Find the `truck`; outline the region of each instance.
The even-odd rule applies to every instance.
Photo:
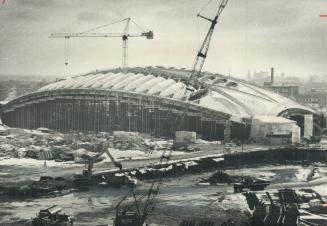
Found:
[[[45,209],[40,210],[36,217],[32,220],[32,226],[73,226],[74,219],[72,216],[62,213],[61,214],[62,209],[56,205],[54,205],[50,207]]]
[[[265,189],[266,187],[270,185],[270,182],[266,180],[249,178],[243,178],[243,180],[239,183],[233,183],[234,193],[238,193],[243,192],[244,189],[247,189],[251,191],[261,191]]]

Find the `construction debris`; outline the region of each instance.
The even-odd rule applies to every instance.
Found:
[[[125,150],[129,150],[131,149],[136,150],[140,150],[141,145],[142,141],[142,138],[139,133],[135,132],[116,131],[114,131],[113,134],[113,147],[118,149]]]
[[[2,123],[1,118],[0,121],[0,136],[5,136],[9,134],[9,132],[7,128],[7,126]]]
[[[304,189],[297,191],[290,189],[281,189],[276,192],[257,193],[249,192],[244,193],[249,207],[252,211],[252,226],[263,225],[288,225],[292,226],[301,225],[327,225],[327,217],[317,214],[312,206],[324,208],[326,209],[324,206],[325,200],[317,193],[310,189]]]
[[[173,145],[174,148],[188,147],[191,144],[195,143],[196,139],[196,132],[184,131],[176,131],[175,133],[175,137]]]

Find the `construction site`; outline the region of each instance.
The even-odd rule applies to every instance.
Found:
[[[0,225],[61,226],[65,225],[168,226],[327,226],[327,149],[326,120],[313,109],[284,96],[232,76],[203,71],[212,38],[217,34],[213,32],[228,9],[228,0],[223,0],[215,4],[215,14],[208,17],[199,13],[197,17],[209,24],[191,69],[158,66],[128,67],[128,39],[133,38],[145,39],[146,43],[156,38],[156,30],[143,30],[131,17],[76,33],[53,33],[48,37],[62,39],[66,42],[79,38],[120,38],[122,42],[122,66],[114,68],[61,78],[36,88],[28,93],[16,96],[0,103]],[[124,24],[122,33],[98,32],[98,30],[115,24]],[[275,68],[270,67],[270,84],[274,84]],[[133,24],[140,29],[140,33],[130,33],[129,28]],[[67,68],[70,62],[66,56],[64,64]]]

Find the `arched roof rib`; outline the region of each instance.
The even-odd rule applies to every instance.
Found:
[[[96,76],[92,78],[87,80],[85,83],[80,86],[80,88],[86,88],[90,87],[96,82],[103,79],[104,78],[108,76],[105,75],[98,75],[100,76]]]
[[[112,88],[115,89],[122,89],[124,87],[130,82],[136,79],[136,75],[131,73],[127,73],[129,74],[126,74],[126,76],[123,76],[121,80],[115,84]]]
[[[102,78],[97,80],[98,81],[96,81],[91,85],[89,86],[92,88],[97,88],[101,86],[108,77],[112,77],[115,75],[112,73],[106,73],[108,74],[104,74]]]
[[[135,75],[138,77],[133,81],[132,81],[123,88],[123,90],[130,91],[131,91],[135,90],[138,86],[142,84],[148,80],[152,78],[154,78],[154,76],[153,75],[149,75],[145,76],[139,73]]]
[[[109,89],[124,78],[126,75],[122,73],[119,73],[118,75],[113,78],[108,78],[105,82],[100,88]]]

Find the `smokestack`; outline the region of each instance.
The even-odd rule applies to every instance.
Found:
[[[271,71],[271,85],[273,85],[274,81],[274,69],[272,66]]]

